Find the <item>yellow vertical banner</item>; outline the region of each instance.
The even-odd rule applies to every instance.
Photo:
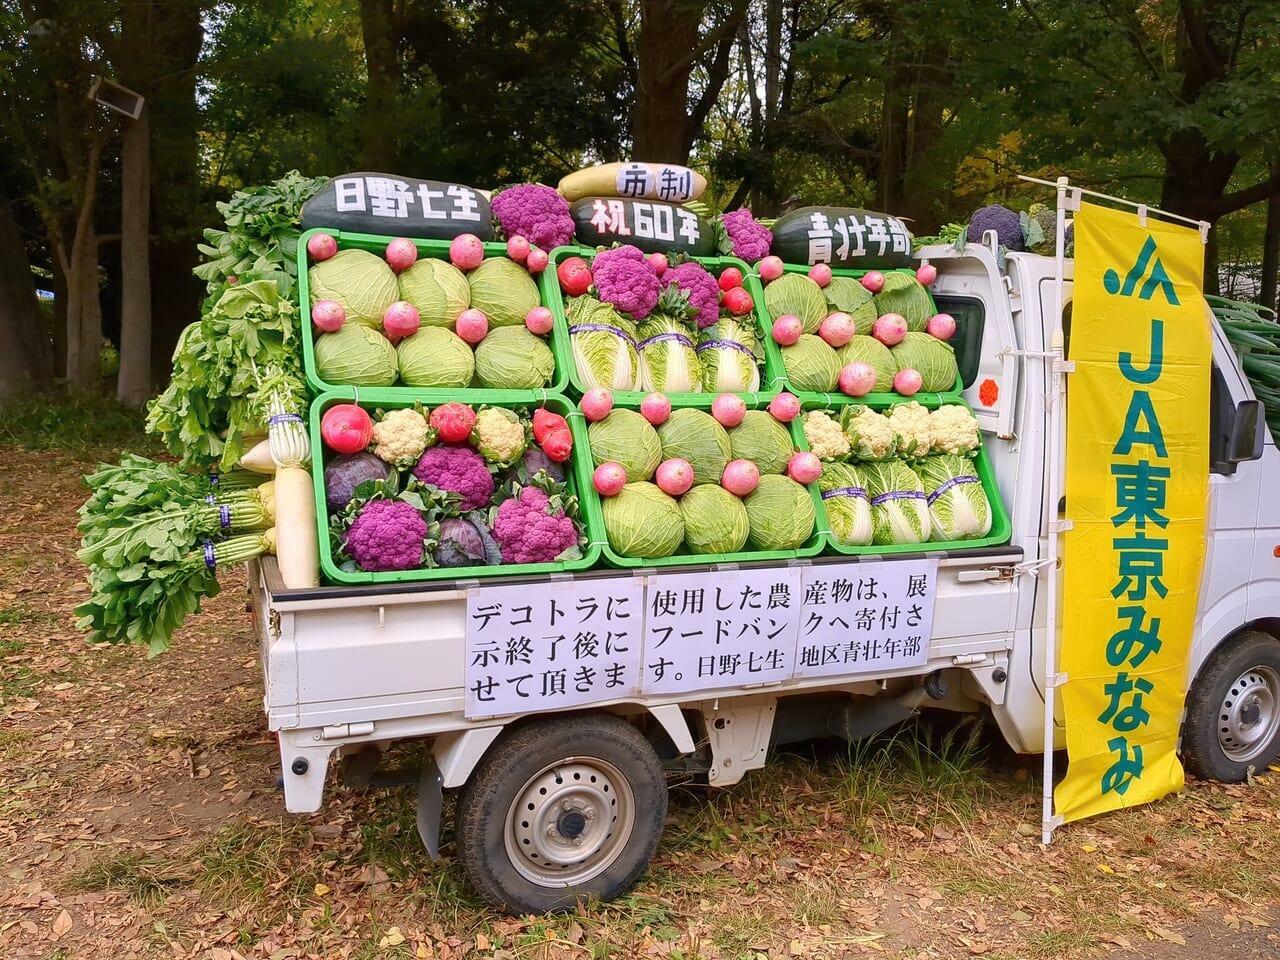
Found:
[[[1068,356],[1076,370],[1068,376],[1065,475],[1066,516],[1073,526],[1065,533],[1059,672],[1067,674],[1060,694],[1070,765],[1055,791],[1056,810],[1065,822],[1148,802],[1181,789],[1185,778],[1176,751],[1205,544],[1207,514],[1211,336],[1202,298],[1203,246],[1197,230],[1084,203],[1074,221],[1075,255]]]

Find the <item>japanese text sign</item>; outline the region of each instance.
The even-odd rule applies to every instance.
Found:
[[[304,205],[301,218],[304,229],[323,227],[353,232],[424,238],[450,239],[462,233],[473,233],[485,241],[492,236],[489,200],[474,188],[457,184],[361,172],[345,174],[332,179]]]

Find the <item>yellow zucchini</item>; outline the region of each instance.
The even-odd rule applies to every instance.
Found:
[[[283,582],[287,588],[313,587],[319,585],[319,558],[317,524],[311,475],[307,469],[300,467],[281,467],[276,471],[274,488],[275,506],[276,554]]]
[[[698,199],[708,186],[705,177],[685,166],[669,164],[629,162],[602,164],[580,170],[563,177],[556,189],[570,202],[586,197],[624,197],[660,200],[676,203]]]

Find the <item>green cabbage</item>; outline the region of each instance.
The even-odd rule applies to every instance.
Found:
[[[872,336],[858,334],[842,347],[837,350],[838,360],[841,368],[852,362],[866,362],[876,370],[877,378],[873,388],[873,392],[888,392],[892,390],[892,380],[899,368],[890,349]]]
[[[759,550],[786,550],[798,548],[811,538],[814,526],[815,510],[809,490],[787,476],[776,474],[761,475],[759,486],[744,501],[749,521],[749,541]]]
[[[973,462],[965,457],[950,455],[934,455],[926,458],[916,465],[915,471],[920,478],[927,498],[931,523],[931,539],[935,541],[957,541],[984,537],[991,531],[992,511]]]
[[[811,334],[816,333],[822,321],[829,311],[822,289],[809,277],[796,273],[785,273],[765,286],[764,295],[765,305],[770,315],[775,319],[780,316],[790,314],[798,316],[803,323],[805,332]]]
[[[917,280],[911,271],[886,271],[884,275],[885,281],[881,291],[874,296],[874,300],[877,316],[893,313],[900,314],[906,319],[909,331],[924,331],[928,321],[937,311],[928,290]]]
[[[639,326],[640,388],[646,391],[671,392],[701,392],[702,388],[699,360],[687,327],[682,323],[664,315],[655,313]]]
[[[708,392],[753,392],[759,389],[760,377],[757,353],[760,349],[753,327],[732,318],[724,318],[699,332],[697,354],[702,368],[702,388]]]
[[[320,334],[315,341],[315,360],[318,374],[321,379],[332,384],[364,386],[390,386],[396,381],[397,359],[396,350],[382,334],[370,327],[354,323],[346,323],[337,332]]]
[[[424,388],[465,387],[470,386],[474,372],[474,359],[471,348],[452,331],[439,327],[421,327],[417,333],[401,341],[397,348],[400,376],[405,385]]]
[[[752,410],[746,413],[742,423],[729,431],[732,458],[748,460],[756,464],[762,474],[785,472],[788,462],[794,451],[791,434],[768,411]]]
[[[749,531],[749,521],[746,508],[740,499],[719,485],[703,484],[692,488],[680,498],[679,504],[684,524],[685,542],[692,554],[728,554],[740,551],[746,543]]]
[[[480,310],[487,316],[491,328],[522,324],[529,311],[541,304],[536,285],[525,268],[506,257],[494,257],[485,260],[467,276],[470,289],[470,306]]]
[[[949,343],[922,332],[908,332],[904,340],[890,349],[898,369],[914,368],[922,375],[922,391],[931,392],[950,390],[955,384],[959,373],[954,350]]]
[[[421,323],[427,326],[453,327],[458,315],[470,306],[470,289],[466,276],[448,261],[434,258],[424,258],[416,262],[398,276],[400,298],[413,304],[419,311]]]
[[[652,483],[641,481],[626,484],[617,495],[602,499],[603,520],[609,544],[613,551],[621,556],[650,559],[670,556],[680,547],[685,535],[681,509],[678,503]]]
[[[789,385],[793,390],[807,392],[828,392],[836,387],[841,366],[837,352],[820,338],[806,333],[794,345],[782,348],[781,353]]]
[[[877,545],[908,544],[922,543],[928,540],[930,532],[930,514],[920,478],[912,469],[900,460],[862,464],[861,469],[871,501],[871,510],[873,531],[872,542]]]
[[[870,503],[866,488],[866,480],[859,467],[837,462],[824,464],[823,472],[818,482],[829,528],[838,543],[847,546],[863,546],[871,543],[873,533]]]
[[[571,299],[567,313],[574,364],[582,390],[598,387],[627,391],[640,389],[640,366],[636,346],[637,330],[634,321],[593,297],[584,295]]]
[[[551,379],[555,370],[555,361],[551,350],[541,338],[531,333],[523,325],[492,329],[475,349],[474,360],[477,386],[500,389],[533,389],[545,386]]]
[[[614,408],[605,419],[591,424],[588,428],[588,444],[595,466],[611,461],[622,464],[629,482],[650,480],[662,459],[662,449],[658,433],[644,417],[635,411]]]
[[[856,331],[860,334],[869,334],[877,316],[877,312],[872,294],[857,279],[841,276],[834,276],[823,290],[824,295],[830,310],[847,312],[854,320]]]
[[[724,428],[707,412],[690,408],[681,408],[673,411],[657,431],[661,444],[662,459],[680,458],[689,462],[693,469],[695,484],[718,483],[732,454],[730,439]]]
[[[347,321],[377,328],[381,327],[383,316],[388,307],[398,299],[399,291],[395,274],[385,260],[367,251],[355,249],[341,250],[329,259],[310,267],[308,271],[309,291],[312,305],[321,300],[335,300],[343,306]]]

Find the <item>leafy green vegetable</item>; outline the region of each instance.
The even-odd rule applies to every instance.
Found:
[[[929,392],[949,390],[955,385],[958,375],[958,369],[954,348],[949,344],[926,333],[912,331],[898,344],[890,349],[898,369],[914,368],[922,375],[922,390]]]
[[[745,544],[749,530],[748,514],[741,500],[720,485],[701,484],[692,488],[680,498],[679,505],[684,524],[685,542],[693,554],[725,554],[739,552]]]
[[[465,275],[448,261],[427,256],[419,260],[398,276],[399,297],[419,308],[421,324],[452,328],[457,318],[470,304],[470,288]]]
[[[798,316],[803,323],[805,333],[814,334],[829,311],[823,292],[816,282],[803,274],[786,273],[771,282],[764,289],[765,306],[773,318],[788,314]]]
[[[635,411],[615,408],[603,419],[588,426],[588,444],[595,466],[611,461],[619,463],[625,470],[628,482],[645,481],[651,479],[662,458],[663,452],[658,433],[644,417]]]
[[[744,459],[755,463],[761,473],[783,473],[793,452],[792,440],[788,430],[766,411],[752,410],[746,412],[742,423],[730,430],[731,454],[734,459]]]
[[[679,503],[650,482],[640,481],[626,484],[616,496],[604,498],[602,502],[603,519],[610,547],[620,555],[641,558],[656,558],[669,556],[677,550],[684,538],[684,526]]]
[[[781,349],[784,368],[791,388],[796,391],[815,392],[828,392],[836,387],[841,367],[836,351],[820,338],[809,334],[803,334],[796,343]]]
[[[933,300],[928,291],[910,271],[889,271],[884,274],[884,287],[873,297],[877,316],[893,313],[899,314],[905,317],[909,331],[923,331],[928,321],[936,312]],[[869,328],[865,331],[859,328],[859,332],[869,332]]]
[[[824,464],[823,472],[818,481],[824,508],[831,532],[840,544],[848,546],[869,545],[872,540],[872,519],[865,478],[860,469],[854,465],[836,462]]]
[[[815,510],[809,490],[785,475],[767,474],[761,476],[757,489],[745,498],[745,505],[749,520],[749,540],[758,550],[785,550],[799,547],[812,537],[815,518]]]
[[[470,305],[482,311],[488,319],[491,327],[510,326],[524,323],[525,315],[540,304],[537,287],[525,268],[506,257],[493,257],[485,260],[467,276],[470,289]]]
[[[497,389],[533,389],[545,386],[555,373],[555,361],[552,352],[543,339],[529,332],[524,325],[494,328],[476,347],[474,357],[475,376],[479,386]]]
[[[684,408],[673,411],[658,429],[663,459],[683,458],[693,467],[694,484],[719,483],[732,453],[732,446],[727,432],[711,415],[701,410]]]
[[[385,312],[401,296],[396,275],[384,259],[368,251],[359,249],[343,249],[328,259],[310,266],[308,273],[308,286],[312,306],[320,300],[334,300],[343,306],[347,323],[356,323],[380,330]]]
[[[984,490],[972,461],[964,457],[952,455],[936,455],[925,458],[914,468],[922,483],[929,507],[931,539],[935,541],[958,541],[986,536],[992,526],[992,512]]]
[[[890,348],[873,337],[859,333],[837,350],[838,362],[841,368],[853,362],[863,362],[871,365],[876,372],[876,381],[873,387],[873,392],[889,392],[892,388],[892,381],[898,369],[898,365]],[[949,383],[947,389],[953,384]],[[863,329],[859,324],[859,330]]]

